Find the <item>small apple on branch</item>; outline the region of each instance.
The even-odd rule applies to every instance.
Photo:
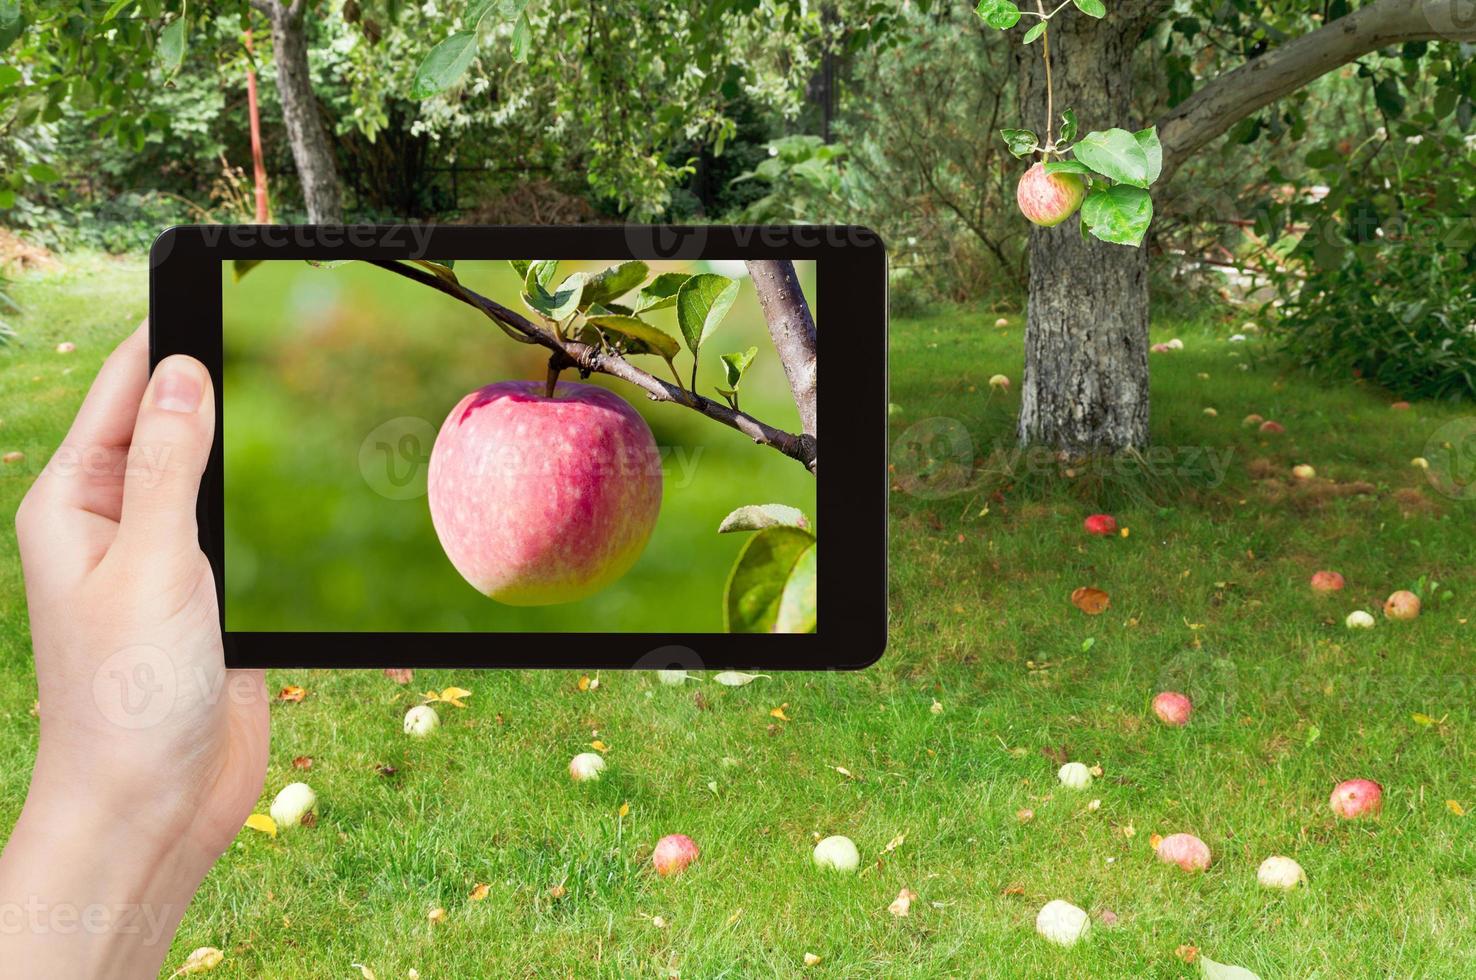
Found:
[[[1036,19],[1022,39],[1027,46],[1041,40],[1047,99],[1045,140],[1029,129],[1005,129],[1000,132],[1009,150],[1018,160],[1039,156],[1017,184],[1017,206],[1029,221],[1043,227],[1056,227],[1081,210],[1081,233],[1114,244],[1140,246],[1153,220],[1153,205],[1149,190],[1162,173],[1163,151],[1155,126],[1135,133],[1119,128],[1089,132],[1076,141],[1079,125],[1073,109],[1062,113],[1059,138],[1055,131],[1056,118],[1050,42],[1050,23],[1070,5],[1098,20],[1108,13],[1102,0],[1065,0],[1049,12],[1039,0],[1034,11],[1025,10],[1014,0],[980,0],[975,11],[990,27],[1008,32],[1025,18]]]

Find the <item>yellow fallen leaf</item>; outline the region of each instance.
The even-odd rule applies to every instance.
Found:
[[[201,973],[212,970],[223,961],[224,955],[222,951],[213,947],[200,947],[191,952],[184,962],[170,977],[176,977]]]
[[[1123,527],[1120,531],[1120,536],[1125,539],[1130,537],[1131,533],[1131,529],[1127,527]]]
[[[806,967],[812,967],[822,963],[822,957],[811,952],[806,952],[803,956],[803,962]]]
[[[726,926],[730,927],[736,923],[742,916],[744,910],[740,907],[734,911],[726,921]]]
[[[252,813],[245,822],[245,827],[264,833],[276,838],[278,829],[275,820],[268,814]]]
[[[583,675],[579,678],[578,685],[578,690],[584,692],[589,690],[591,681],[587,675]]]
[[[882,853],[886,854],[895,850],[903,844],[907,837],[907,833],[903,832],[892,838],[884,848]]]
[[[490,889],[488,885],[484,883],[476,883],[468,896],[470,900],[476,902],[482,901],[488,896]]]
[[[436,907],[429,911],[427,918],[430,923],[437,924],[444,922],[447,916],[445,909],[441,907]]]
[[[908,917],[910,913],[910,904],[919,896],[909,888],[904,887],[899,892],[896,898],[888,907],[888,911],[895,917]]]
[[[600,739],[596,739],[589,744],[595,751],[603,753],[609,751],[609,746]]]
[[[472,692],[463,688],[455,687],[449,687],[440,692],[441,700],[454,706],[462,709],[466,706],[461,699],[471,696]]]
[[[1455,800],[1447,800],[1446,805],[1450,812],[1456,816],[1461,817],[1465,816],[1466,812],[1460,803]]]
[[[1424,727],[1428,727],[1432,726],[1436,723],[1434,718],[1425,714],[1416,712],[1410,716],[1413,722]]]
[[[1110,606],[1110,597],[1105,591],[1088,587],[1083,587],[1075,590],[1071,595],[1071,603],[1084,613],[1091,616],[1102,615]]]
[[[307,691],[303,688],[296,685],[289,685],[282,688],[278,696],[278,700],[286,702],[300,702],[305,698]]]
[[[621,818],[628,816],[630,812],[630,804],[627,802],[623,802],[619,809],[618,813]]]
[[[350,966],[359,971],[364,980],[377,980],[377,976],[373,970],[368,966],[360,963],[354,963]]]
[[[567,889],[562,883],[551,887],[549,890],[550,897],[555,900],[563,898],[567,893]]]
[[[841,765],[833,767],[836,772],[849,779],[854,779],[856,778],[851,771]]]
[[[770,716],[783,721],[790,721],[790,718],[786,715],[785,710],[787,707],[787,703],[770,711]]]
[[[934,714],[941,714],[944,709],[942,703],[935,699],[932,702],[930,710]]]

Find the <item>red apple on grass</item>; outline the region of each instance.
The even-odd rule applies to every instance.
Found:
[[[1174,727],[1178,727],[1188,724],[1192,713],[1192,703],[1190,698],[1179,692],[1164,691],[1155,696],[1152,703],[1154,713],[1162,723]]]
[[[1080,176],[1068,173],[1046,175],[1044,164],[1036,163],[1022,177],[1017,187],[1017,204],[1026,218],[1037,225],[1051,227],[1059,225],[1076,212],[1085,198],[1086,188]]]
[[[1085,518],[1084,527],[1087,533],[1096,536],[1110,536],[1118,533],[1118,524],[1113,516],[1104,514],[1096,514]]]
[[[1177,864],[1183,870],[1192,872],[1205,870],[1211,862],[1212,856],[1209,848],[1202,840],[1192,834],[1178,833],[1166,837],[1157,845],[1156,852],[1161,862]]]
[[[433,446],[428,473],[428,497],[433,525],[450,562],[471,585],[488,597],[510,605],[539,605],[568,602],[592,595],[620,578],[639,558],[655,525],[662,497],[660,458],[651,430],[631,405],[614,393],[589,385],[559,382],[552,398],[545,396],[542,382],[510,381],[491,384],[465,396],[448,415]]]
[[[1332,792],[1330,799],[1330,806],[1336,815],[1345,819],[1353,819],[1378,813],[1382,806],[1382,787],[1376,782],[1365,779],[1354,779],[1339,783]]]
[[[1385,603],[1384,610],[1387,619],[1401,621],[1415,620],[1420,614],[1422,606],[1420,598],[1415,594],[1406,590],[1394,592]]]
[[[652,855],[653,865],[660,876],[667,877],[682,871],[699,857],[699,848],[688,835],[674,834],[662,838],[657,844]]]
[[[1311,589],[1320,594],[1328,594],[1340,591],[1345,587],[1345,579],[1341,574],[1331,571],[1318,571],[1311,578]]]

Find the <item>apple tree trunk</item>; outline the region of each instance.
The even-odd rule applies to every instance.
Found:
[[[341,186],[334,159],[333,148],[323,125],[309,70],[304,4],[271,2],[269,8],[277,84],[285,125],[309,220],[316,224],[341,224],[343,220]]]
[[[1148,324],[1149,320],[1148,264],[1145,250],[1082,238],[1079,215],[1055,228],[1033,228],[1029,242],[1030,278],[1019,437],[1023,445],[1042,445],[1076,454],[1146,448],[1149,438]],[[1133,53],[1142,25],[1135,17],[1057,17],[1050,30],[1055,117],[1052,128],[1059,135],[1061,113],[1073,108],[1082,133],[1116,127],[1137,130],[1142,124],[1132,118]],[[1046,137],[1047,91],[1040,43],[1020,49],[1022,124]]]

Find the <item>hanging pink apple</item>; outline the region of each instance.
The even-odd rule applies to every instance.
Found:
[[[1024,216],[1033,223],[1045,227],[1055,227],[1073,215],[1083,202],[1086,192],[1085,184],[1079,176],[1067,173],[1047,175],[1043,163],[1036,163],[1022,177],[1017,187],[1017,203]]]
[[[1113,516],[1105,514],[1096,514],[1085,518],[1084,525],[1086,532],[1095,536],[1112,536],[1118,532],[1118,524]]]
[[[1422,604],[1418,596],[1409,591],[1402,590],[1393,593],[1385,603],[1384,610],[1387,619],[1399,621],[1408,621],[1416,619],[1421,613]]]
[[[1342,575],[1334,571],[1323,571],[1315,572],[1311,579],[1311,587],[1313,591],[1322,594],[1328,594],[1340,591],[1345,587],[1345,580]]]
[[[1157,855],[1161,861],[1178,865],[1183,870],[1191,872],[1205,870],[1211,862],[1211,851],[1202,840],[1191,834],[1180,833],[1171,835],[1160,841],[1157,847]]]
[[[1166,691],[1156,695],[1152,703],[1153,712],[1162,723],[1174,727],[1184,726],[1189,722],[1192,712],[1192,700],[1182,693]]]
[[[652,862],[658,874],[664,878],[679,873],[698,859],[700,849],[691,838],[683,834],[673,834],[662,838],[657,844],[652,855]]]
[[[428,499],[434,529],[450,562],[468,583],[486,596],[510,605],[539,605],[570,602],[596,593],[624,575],[641,555],[655,525],[663,493],[660,456],[649,426],[628,402],[612,392],[590,385],[560,382],[549,398],[542,382],[510,381],[488,385],[465,396],[448,415],[435,441],[429,462]]]
[[[1330,799],[1331,808],[1336,815],[1345,819],[1354,819],[1369,815],[1377,814],[1382,808],[1382,787],[1376,782],[1365,779],[1353,779],[1339,783],[1332,792]]]

